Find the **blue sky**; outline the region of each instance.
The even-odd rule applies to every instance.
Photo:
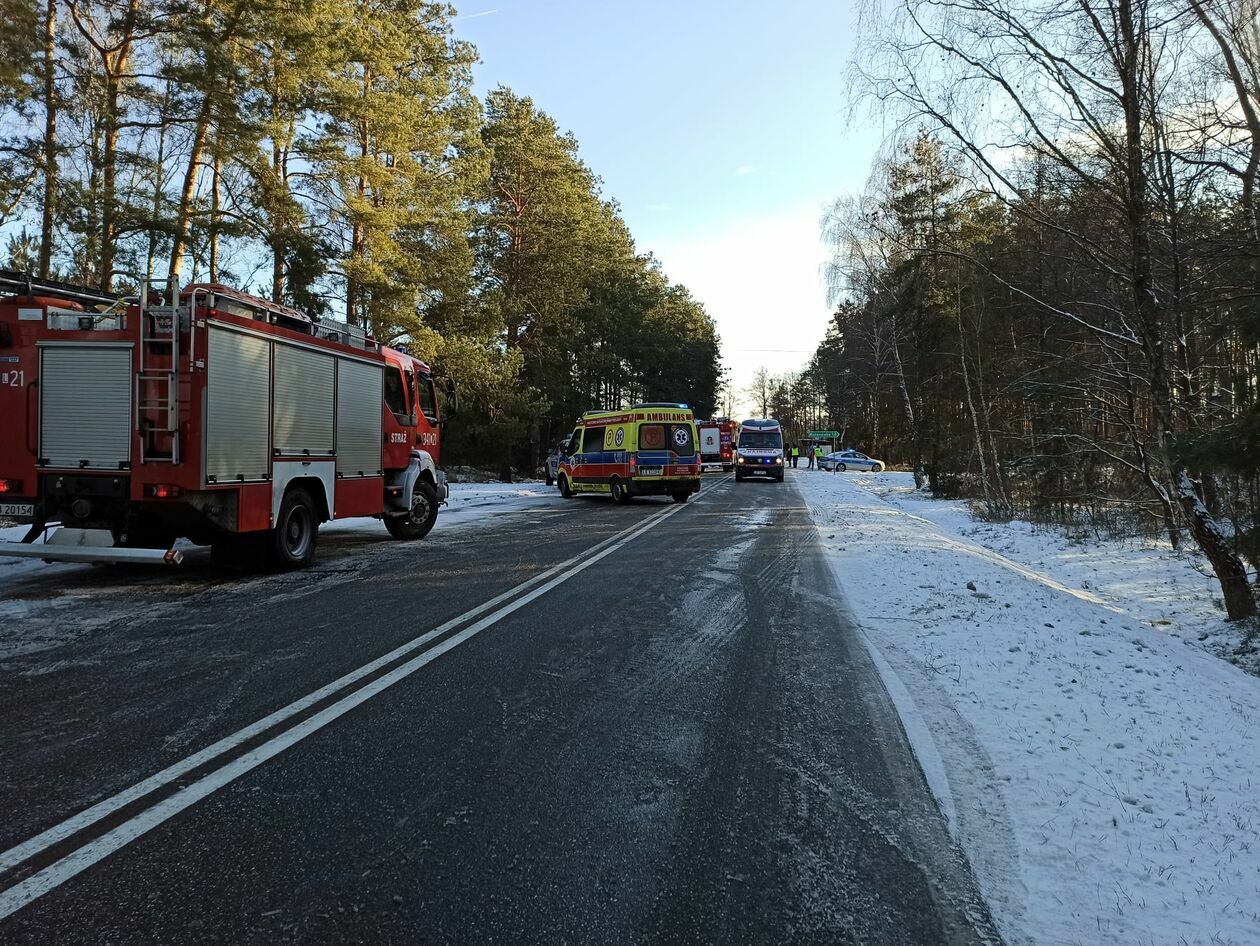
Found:
[[[463,0],[454,28],[477,45],[482,61],[475,74],[482,93],[501,83],[529,97],[578,138],[584,160],[604,181],[606,194],[616,199],[641,249],[655,252],[672,280],[688,285],[716,319],[736,388],[742,387],[761,364],[776,373],[799,368],[822,336],[828,310],[819,271],[825,255],[818,238],[819,215],[834,198],[860,190],[884,133],[866,120],[856,127],[849,123],[845,78],[855,27],[854,5],[843,0],[724,0]]]

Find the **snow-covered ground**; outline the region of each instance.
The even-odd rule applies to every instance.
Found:
[[[1195,558],[1152,546],[1075,540],[1052,530],[975,521],[963,503],[932,500],[914,492],[909,474],[864,475],[803,472],[797,476],[835,570],[884,674],[928,777],[1009,942],[1056,944],[1260,944],[1260,681],[1205,649],[1223,637],[1211,579],[1199,572]]]
[[[447,530],[485,522],[502,515],[559,505],[563,502],[556,488],[546,486],[540,481],[515,483],[453,483],[447,506],[441,508],[435,530]],[[384,532],[384,525],[376,518],[338,520],[321,527],[321,532],[354,531],[370,530]]]

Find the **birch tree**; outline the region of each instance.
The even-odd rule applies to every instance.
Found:
[[[1085,305],[1074,299],[1057,300],[1024,291],[1030,302],[1089,333],[1097,344],[1135,354],[1141,367],[1142,415],[1150,427],[1161,472],[1152,487],[1166,492],[1219,579],[1228,615],[1236,620],[1254,614],[1254,600],[1243,565],[1204,502],[1204,488],[1184,458],[1179,400],[1184,393],[1175,376],[1176,349],[1185,333],[1175,332],[1175,293],[1164,248],[1176,241],[1168,226],[1175,217],[1157,207],[1157,174],[1178,172],[1159,152],[1176,138],[1168,117],[1176,112],[1175,53],[1185,42],[1177,9],[1157,0],[1117,0],[1113,2],[1037,0],[1015,3],[904,0],[888,10],[881,41],[864,62],[863,77],[872,94],[905,107],[939,127],[970,160],[977,174],[1017,212],[1067,238],[1074,264],[1089,268],[1101,289]],[[1039,217],[1022,182],[1000,156],[1011,151],[1034,157],[1066,177],[1077,194],[1087,199],[1101,228]]]

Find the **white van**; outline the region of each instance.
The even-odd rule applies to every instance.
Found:
[[[745,420],[740,426],[735,459],[735,478],[737,482],[750,477],[766,477],[782,482],[784,478],[784,468],[785,464],[783,435],[780,423],[774,419]]]

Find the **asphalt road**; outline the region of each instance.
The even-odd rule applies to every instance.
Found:
[[[316,568],[292,575],[242,579],[194,560],[179,574],[100,569],[25,582],[0,663],[0,942],[79,943],[305,942],[562,943],[966,943],[999,941],[963,858],[951,843],[895,713],[822,557],[818,536],[793,484],[734,483],[724,477],[683,507],[647,499],[622,508],[591,498],[443,533],[410,547],[355,533],[325,542]]]

